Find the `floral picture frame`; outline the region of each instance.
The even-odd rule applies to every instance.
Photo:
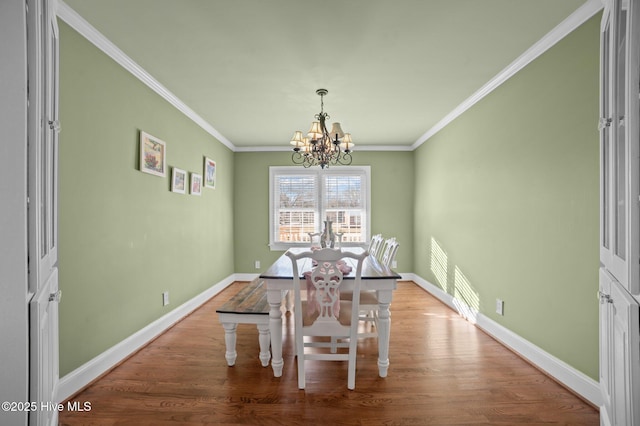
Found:
[[[195,173],[191,173],[190,190],[191,195],[196,195],[200,196],[201,195],[202,185],[202,175]]]
[[[166,143],[163,141],[145,132],[141,131],[140,134],[140,171],[154,175],[164,177],[166,176]]]
[[[186,193],[187,181],[187,172],[179,168],[173,167],[172,170],[171,187],[171,191],[174,192],[184,194]]]
[[[204,167],[204,187],[215,189],[216,185],[216,162],[206,157],[205,156]]]

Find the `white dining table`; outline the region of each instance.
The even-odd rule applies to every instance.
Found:
[[[389,365],[390,313],[389,309],[392,299],[393,292],[397,285],[397,280],[401,278],[397,273],[382,264],[374,257],[370,255],[364,260],[361,278],[361,290],[376,290],[379,307],[378,318],[378,364],[380,377],[386,377]],[[293,289],[293,276],[291,259],[283,254],[264,272],[260,276],[266,283],[268,302],[270,306],[269,319],[269,326],[271,337],[271,347],[272,355],[271,364],[275,377],[281,377],[284,364],[282,353],[282,315],[281,306],[284,293]],[[302,275],[313,267],[310,259],[301,259],[298,264],[302,282],[306,282]],[[360,247],[343,247],[342,251],[350,251],[358,254],[365,250]],[[347,275],[344,282],[345,288],[349,289],[352,285],[354,277]],[[292,248],[291,252],[298,253],[310,250],[310,248]],[[345,257],[347,263],[356,261]],[[355,262],[352,268],[355,272]]]

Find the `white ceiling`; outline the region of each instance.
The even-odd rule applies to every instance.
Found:
[[[66,4],[219,133],[233,149],[286,147],[295,130],[306,131],[320,109],[320,97],[314,92],[319,88],[329,89],[324,103],[332,121],[340,121],[344,130],[352,134],[356,148],[407,149],[420,143],[426,133],[551,31],[563,25],[595,0],[326,0],[322,2],[303,0],[65,0]]]

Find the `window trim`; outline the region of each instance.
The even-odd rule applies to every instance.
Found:
[[[343,175],[348,174],[364,175],[364,193],[366,197],[364,209],[365,209],[366,218],[364,242],[358,243],[349,243],[348,246],[366,246],[371,234],[371,166],[332,166],[326,169],[316,168],[305,168],[298,166],[269,166],[269,220],[269,246],[271,251],[282,251],[294,247],[303,247],[308,246],[308,243],[302,242],[282,242],[274,241],[274,210],[275,206],[274,199],[274,181],[276,176],[289,173],[294,174],[304,174],[322,176],[322,175],[335,174]],[[319,198],[318,202],[320,209],[319,214],[323,209],[322,202]],[[321,178],[318,186],[322,185]],[[318,232],[323,231],[320,228]]]

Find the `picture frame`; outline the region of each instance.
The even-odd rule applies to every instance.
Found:
[[[205,157],[204,168],[204,187],[209,188],[215,189],[216,185],[216,162],[209,158]]]
[[[164,177],[166,176],[166,143],[163,141],[141,130],[139,143],[140,145],[140,171],[154,175]]]
[[[171,191],[177,193],[185,194],[187,185],[187,172],[179,168],[173,167],[172,170],[171,187]]]
[[[195,173],[191,173],[190,190],[190,194],[199,196],[201,195],[202,185],[202,175]]]

